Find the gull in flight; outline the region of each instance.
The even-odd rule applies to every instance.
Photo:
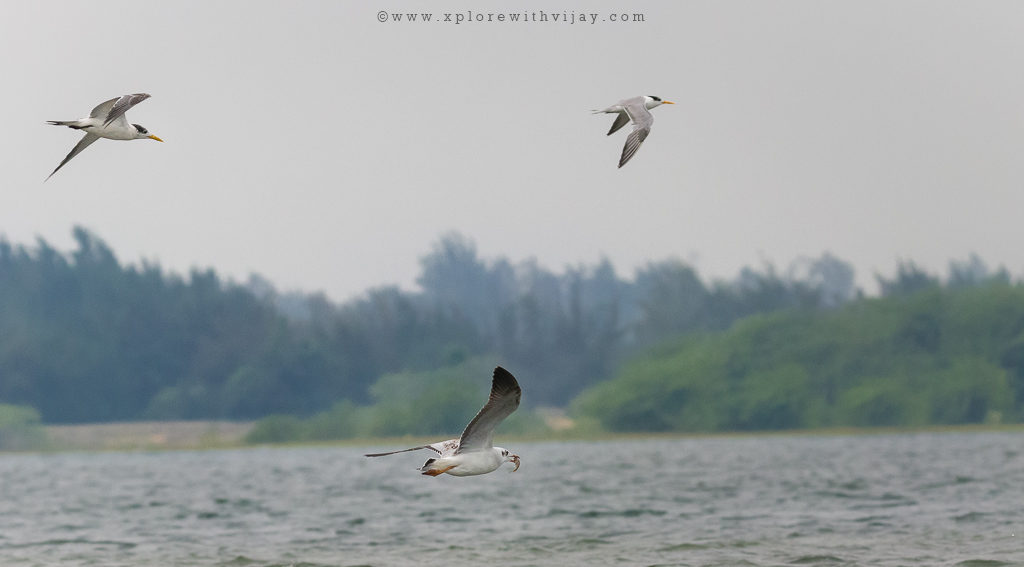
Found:
[[[126,111],[148,98],[149,94],[140,93],[136,94],[125,95],[108,100],[96,106],[91,112],[89,117],[78,120],[68,121],[48,121],[48,124],[68,127],[77,130],[83,130],[86,134],[50,175],[47,180],[69,161],[98,139],[103,138],[118,140],[151,139],[163,142],[159,137],[152,135],[141,125],[128,123],[125,117]]]
[[[429,449],[437,453],[437,457],[428,459],[420,469],[423,475],[436,476],[445,473],[456,476],[469,476],[490,473],[506,462],[514,463],[513,473],[520,467],[520,457],[503,448],[493,446],[492,441],[495,427],[516,410],[520,402],[521,390],[513,375],[500,366],[495,368],[489,400],[467,426],[459,439],[453,439],[397,451],[364,455],[368,457],[378,457],[422,449]]]
[[[650,110],[663,104],[676,104],[670,101],[666,101],[656,96],[637,96],[620,102],[603,110],[594,110],[593,113],[608,113],[617,115],[607,135],[611,135],[623,127],[631,120],[634,126],[625,143],[618,167],[620,168],[630,160],[650,133],[653,122],[653,117]]]

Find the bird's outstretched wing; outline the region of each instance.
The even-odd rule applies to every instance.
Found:
[[[610,135],[616,132],[628,123],[629,123],[630,119],[627,113],[623,112],[618,112],[616,118],[607,134]]]
[[[628,162],[637,151],[650,132],[649,128],[635,128],[628,137],[624,146],[618,167],[620,168]]]
[[[418,450],[421,449],[430,449],[442,456],[447,456],[455,453],[459,445],[459,439],[452,439],[441,442],[395,451],[371,454],[365,454],[366,457],[377,457]]]
[[[46,179],[47,180],[60,169],[69,161],[80,153],[100,137],[90,133],[87,133],[56,168]]]
[[[115,103],[123,97],[115,97],[99,104],[91,111],[90,116],[92,118],[100,118],[105,120],[109,114]]]
[[[500,366],[495,368],[492,380],[492,387],[488,402],[484,406],[467,426],[460,439],[460,443],[456,453],[475,451],[491,448],[493,444],[493,433],[497,425],[517,409],[520,403],[521,395],[521,389],[513,375]]]
[[[627,104],[624,104],[626,114],[630,117],[634,125],[633,130],[627,138],[620,160],[618,168],[620,168],[632,158],[638,150],[640,146],[649,134],[653,121],[653,116],[646,107],[642,98],[632,99]]]
[[[119,119],[126,123],[124,115],[129,109],[151,96],[145,93],[135,93],[137,94],[125,95],[102,103],[94,108],[90,116],[104,119],[104,127]]]

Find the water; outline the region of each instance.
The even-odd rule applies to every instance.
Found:
[[[647,565],[934,565],[989,566],[1024,564],[1024,435],[1017,433],[931,433],[896,435],[753,437],[597,442],[507,443],[524,458],[520,472],[508,474],[512,466],[482,477],[423,477],[414,470],[428,455],[411,453],[370,460],[360,455],[368,448],[286,448],[197,452],[0,455],[0,566],[218,566],[222,567],[468,565],[550,566]]]

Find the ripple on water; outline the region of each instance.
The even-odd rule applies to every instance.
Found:
[[[584,518],[618,517],[629,518],[633,518],[646,515],[659,516],[665,515],[666,511],[662,510],[640,509],[626,509],[624,510],[589,510],[581,512],[572,512],[579,517]]]
[[[834,555],[806,555],[795,558],[789,564],[798,565],[839,565],[847,563],[847,561]]]
[[[39,547],[56,547],[85,546],[115,547],[119,549],[130,549],[138,546],[134,542],[110,540],[92,540],[84,538],[65,539],[59,538],[45,540],[4,545],[3,547],[13,549]]]
[[[987,519],[988,515],[984,513],[971,511],[953,517],[953,520],[958,523],[968,523],[979,522]]]

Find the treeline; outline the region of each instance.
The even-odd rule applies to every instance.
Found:
[[[676,339],[628,363],[614,379],[595,386],[574,401],[572,408],[575,417],[596,422],[611,431],[695,431],[788,429],[845,426],[913,426],[917,425],[1018,422],[1024,420],[1024,286],[1011,284],[1003,273],[985,278],[951,278],[945,287],[911,266],[904,266],[903,277],[884,284],[889,297],[860,300],[829,312],[791,311],[749,317],[722,333],[690,335]]]
[[[532,405],[562,406],[586,388],[608,378],[625,357],[680,333],[720,330],[748,315],[792,308],[828,309],[857,297],[851,266],[831,256],[798,262],[781,275],[771,266],[744,269],[736,279],[705,284],[693,268],[675,259],[649,263],[629,280],[621,278],[608,261],[552,272],[531,261],[514,264],[505,259],[481,260],[472,242],[456,233],[444,236],[421,260],[420,290],[411,293],[392,286],[373,289],[350,301],[335,305],[321,295],[281,294],[259,276],[244,284],[225,281],[212,270],[193,270],[185,276],[167,272],[152,262],[124,265],[101,239],[83,228],[73,229],[76,249],[64,254],[40,238],[32,247],[0,240],[0,402],[35,407],[46,424],[150,419],[255,418],[271,414],[313,415],[344,399],[361,406],[373,402],[371,387],[383,376],[400,372],[426,372],[481,355],[515,369]]]

